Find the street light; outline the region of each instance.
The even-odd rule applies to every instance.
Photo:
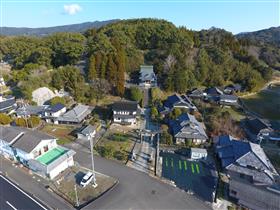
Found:
[[[93,187],[95,188],[99,185],[96,183],[96,179],[94,165],[93,150],[93,136],[90,135],[90,139],[89,137],[90,143],[91,154],[92,166],[93,180]]]

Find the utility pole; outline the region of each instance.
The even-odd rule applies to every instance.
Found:
[[[96,182],[96,178],[95,173],[94,165],[93,150],[93,136],[90,136],[90,144],[91,154],[92,166],[93,180],[93,187],[96,188],[98,186]]]
[[[76,200],[76,207],[79,207],[79,201],[77,191],[76,184],[74,184],[74,188]]]
[[[155,168],[154,173],[156,177],[157,175],[157,168],[158,164],[159,152],[159,138],[160,132],[159,132],[155,135],[157,135],[156,146],[155,162]]]

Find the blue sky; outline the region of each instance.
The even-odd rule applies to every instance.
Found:
[[[147,17],[151,17],[169,20],[178,26],[185,26],[190,29],[197,30],[210,28],[212,26],[223,28],[234,33],[253,31],[280,25],[280,0],[223,0],[156,0],[78,0],[74,1],[62,0],[0,0],[2,5],[1,20],[3,26],[30,27],[42,27],[71,24],[98,20],[121,19]]]

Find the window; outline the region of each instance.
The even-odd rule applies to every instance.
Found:
[[[231,189],[231,194],[235,196],[237,193],[236,191],[232,190]]]
[[[44,146],[43,150],[44,148],[44,152],[47,152],[49,149],[47,144],[46,146]]]

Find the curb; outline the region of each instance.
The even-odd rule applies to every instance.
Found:
[[[29,195],[30,195],[36,199],[38,201],[49,209],[56,209],[52,207],[48,204],[43,201],[38,197],[32,193],[28,192],[25,190],[24,189],[24,188],[17,183],[14,179],[9,176],[8,175],[7,173],[3,174],[4,173],[0,172],[0,176],[2,176],[6,178],[12,182],[16,185],[22,190]]]
[[[117,181],[113,184],[115,185],[113,185],[105,191],[95,198],[94,198],[91,200],[75,208],[79,210],[87,206],[91,203],[95,201],[104,195],[108,192],[112,191],[119,183],[119,180],[115,180]]]

